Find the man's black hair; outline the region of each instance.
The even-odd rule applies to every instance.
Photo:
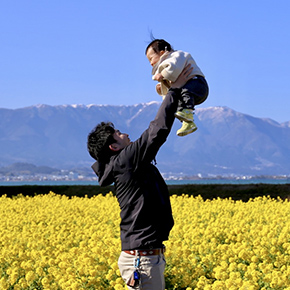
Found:
[[[110,151],[109,145],[116,142],[116,141],[113,137],[113,135],[115,131],[113,123],[109,122],[101,122],[92,130],[88,136],[87,143],[87,145],[88,151],[91,156],[92,157],[99,162],[106,162],[114,153],[111,149]]]

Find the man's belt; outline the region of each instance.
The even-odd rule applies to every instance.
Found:
[[[125,250],[124,252],[128,254],[138,256],[138,255],[143,256],[156,255],[163,254],[165,251],[165,246],[164,248],[152,249],[133,250]]]

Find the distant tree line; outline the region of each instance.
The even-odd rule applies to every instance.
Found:
[[[248,201],[250,198],[254,198],[260,196],[268,196],[275,198],[290,199],[290,183],[288,184],[246,184],[242,185],[232,184],[198,184],[170,185],[168,186],[170,195],[179,195],[186,194],[192,196],[196,196],[200,195],[204,200],[218,198],[231,198],[234,200]],[[14,197],[20,194],[27,196],[32,196],[42,194],[47,194],[51,191],[59,195],[65,195],[69,197],[75,196],[82,197],[92,197],[99,194],[103,194],[104,195],[111,191],[114,195],[115,193],[114,186],[103,187],[92,185],[75,185],[71,186],[69,185],[53,186],[49,185],[45,186],[39,185],[25,185],[21,186],[0,186],[0,195],[6,195],[9,197]]]

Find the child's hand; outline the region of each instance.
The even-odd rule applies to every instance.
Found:
[[[153,80],[155,80],[159,82],[161,82],[163,79],[163,77],[161,73],[157,73],[159,74],[154,75]]]

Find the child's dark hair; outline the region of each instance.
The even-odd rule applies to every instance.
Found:
[[[166,41],[162,39],[153,39],[148,45],[146,48],[145,52],[145,56],[146,55],[149,48],[152,47],[153,50],[157,53],[159,53],[161,51],[169,51],[173,50],[173,49],[170,44]]]

